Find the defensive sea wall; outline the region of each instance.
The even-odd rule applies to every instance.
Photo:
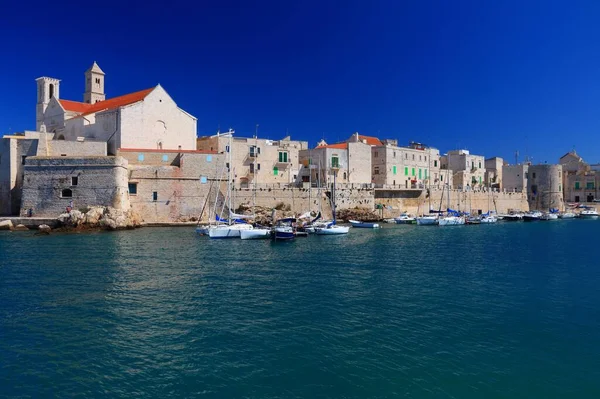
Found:
[[[335,190],[336,205],[338,209],[364,208],[373,210],[377,209],[382,218],[397,216],[404,211],[413,214],[427,213],[429,209],[446,209],[449,201],[450,208],[475,213],[483,213],[494,210],[500,213],[504,213],[510,210],[529,210],[526,193],[487,191],[471,191],[451,190],[448,202],[448,191],[436,190],[378,189],[365,187],[361,185],[348,184]],[[287,187],[267,184],[257,186],[256,192],[250,188],[238,188],[233,191],[233,205],[236,209],[241,205],[248,207],[254,203],[258,206],[270,208],[283,208],[299,214],[310,210],[314,211],[319,210],[319,200],[324,217],[331,217],[331,210],[329,199],[331,192],[328,188],[309,188]],[[211,216],[217,196],[207,200],[207,205],[211,210],[203,212],[203,220]],[[216,209],[220,209],[225,198],[225,185],[223,182]]]

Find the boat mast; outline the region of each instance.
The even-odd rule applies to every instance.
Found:
[[[253,180],[253,207],[252,211],[254,218],[256,215],[255,216],[256,195],[256,187],[258,171],[257,172],[256,163],[258,154],[257,139],[257,131],[259,126],[260,125],[256,124],[255,134],[254,153],[253,169],[254,175],[252,176]]]
[[[232,205],[233,185],[233,180],[231,179],[232,159],[232,139],[233,133],[232,129],[229,129],[229,142],[228,157],[229,161],[228,176],[228,185],[230,194],[229,197],[229,213],[228,224],[231,225],[232,223],[232,213],[233,213],[232,209],[233,203]]]
[[[310,213],[312,206],[311,196],[312,186],[312,168],[311,155],[311,151],[309,147],[309,158],[308,162],[309,176],[309,205],[308,210]]]

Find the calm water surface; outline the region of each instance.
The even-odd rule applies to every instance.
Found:
[[[467,398],[600,397],[600,259],[596,250],[600,221],[575,220],[567,221],[448,227],[387,226],[378,231],[352,229],[347,236],[330,237],[316,236],[287,243],[216,240],[196,236],[192,228],[162,228],[108,233],[38,235],[0,232],[0,396],[19,397],[65,396],[274,398],[315,397],[442,397]]]

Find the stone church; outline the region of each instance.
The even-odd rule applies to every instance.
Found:
[[[105,74],[95,61],[85,73],[85,90],[82,102],[60,98],[60,80],[48,77],[37,78],[36,131],[55,133],[54,139],[74,141],[102,141],[107,143],[107,153],[112,156],[120,149],[196,150],[196,129],[197,119],[180,108],[160,85],[143,90],[107,99],[105,92]]]

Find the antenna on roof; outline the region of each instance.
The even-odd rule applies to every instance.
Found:
[[[518,163],[519,152],[517,149],[515,152],[515,165],[518,165],[519,161]]]

